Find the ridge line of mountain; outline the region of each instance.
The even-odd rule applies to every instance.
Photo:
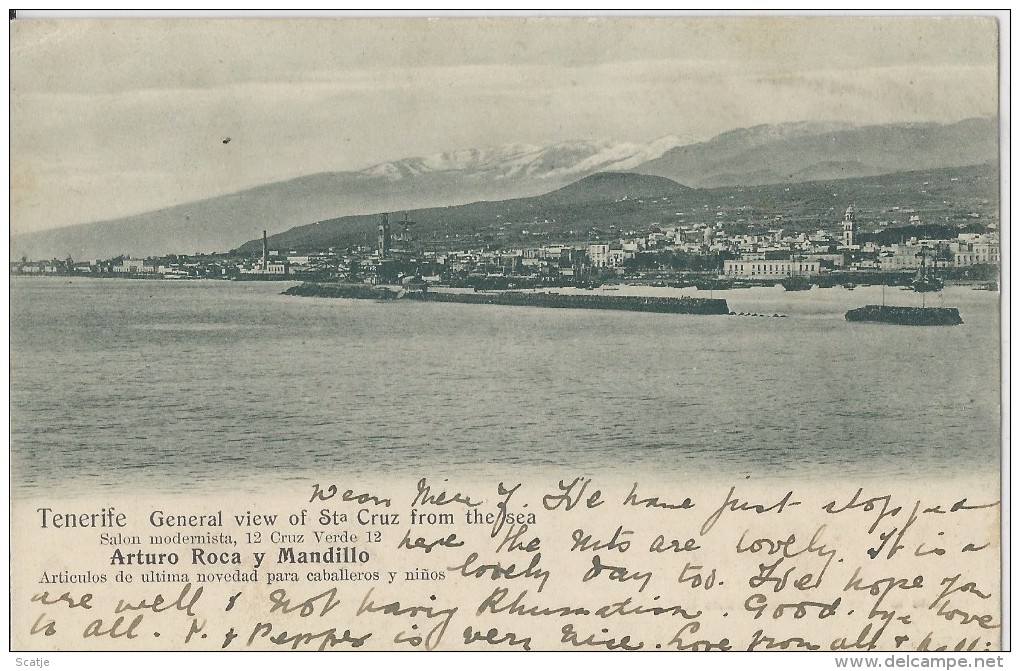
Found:
[[[11,256],[99,258],[122,254],[192,253],[230,250],[265,229],[274,235],[300,225],[331,218],[373,212],[409,210],[542,195],[599,172],[621,165],[620,155],[600,151],[592,145],[589,151],[552,152],[494,170],[475,172],[460,169],[422,172],[396,179],[367,176],[362,172],[320,172],[126,217],[12,236]],[[890,124],[842,128],[837,124],[809,122],[757,126],[727,131],[708,141],[670,148],[657,157],[626,168],[627,172],[664,177],[691,187],[768,184],[896,173],[908,168],[936,168],[978,164],[998,159],[998,120],[974,118],[950,124]],[[635,159],[634,143],[617,143],[614,147],[624,146],[622,164]]]

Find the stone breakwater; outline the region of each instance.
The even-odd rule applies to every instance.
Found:
[[[293,286],[281,293],[287,295],[309,297],[336,298],[362,299],[373,300],[389,300],[400,297],[400,292],[388,289],[359,284],[321,284],[305,282],[299,285]]]
[[[958,325],[964,323],[957,308],[945,308],[933,307],[927,308],[911,307],[868,305],[864,307],[848,311],[845,315],[846,321],[861,321],[887,323],[901,325],[934,326]]]
[[[514,292],[442,293],[418,291],[398,292],[383,288],[374,288],[362,285],[323,285],[306,283],[289,288],[284,294],[302,296],[383,300],[400,299],[430,302],[577,309],[597,309],[676,314],[725,315],[729,312],[726,300],[710,298],[617,296]]]

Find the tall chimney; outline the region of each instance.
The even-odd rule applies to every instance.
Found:
[[[267,272],[268,266],[268,245],[267,232],[265,229],[263,232],[262,265],[262,270]]]
[[[377,250],[380,258],[385,258],[389,256],[391,241],[391,236],[387,213],[383,213],[381,221],[378,230]]]

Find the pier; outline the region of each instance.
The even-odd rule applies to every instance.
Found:
[[[289,288],[284,294],[289,295],[321,297],[383,300],[400,299],[427,302],[575,309],[593,309],[678,314],[729,315],[729,309],[725,299],[707,298],[620,296],[588,295],[509,291],[464,293],[443,293],[423,291],[412,291],[400,292],[385,288],[374,288],[363,285],[323,285],[311,283],[306,283]]]

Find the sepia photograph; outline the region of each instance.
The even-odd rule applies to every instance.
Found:
[[[10,18],[10,228],[9,232],[11,652],[308,650],[822,652],[849,667],[866,658],[905,667],[932,652],[961,654],[971,666],[1002,666],[1009,589],[1003,578],[1008,368],[1008,228],[1002,187],[1009,147],[1000,54],[1008,52],[1008,14],[581,16],[56,16],[21,11]]]

